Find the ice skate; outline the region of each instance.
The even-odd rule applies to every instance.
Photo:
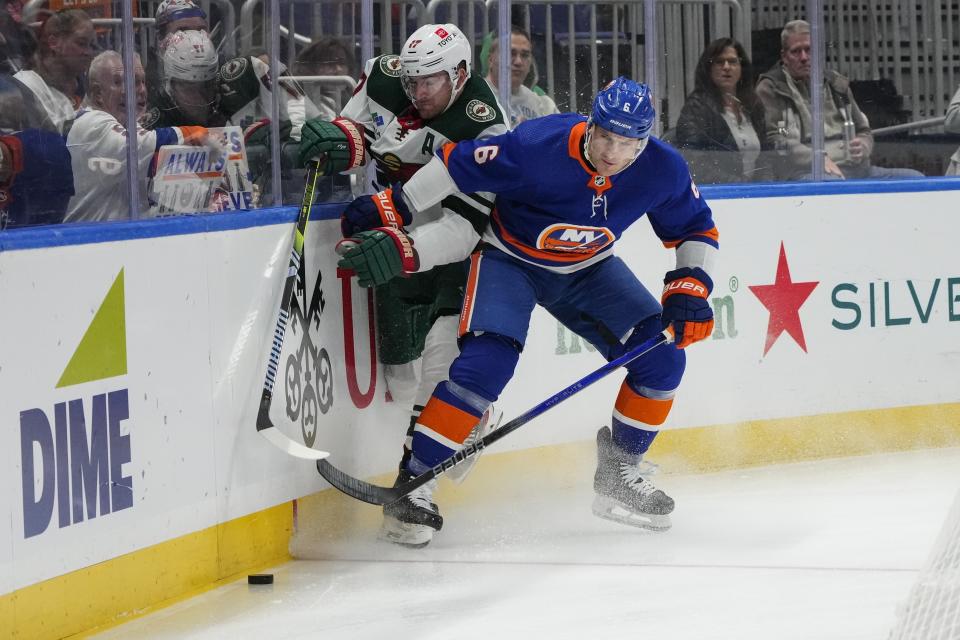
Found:
[[[658,531],[665,531],[671,527],[670,513],[674,510],[674,500],[653,484],[649,477],[649,465],[644,465],[643,461],[620,450],[613,444],[610,429],[604,426],[598,433],[597,441],[598,451],[598,463],[594,480],[595,496],[592,509],[596,516],[632,526]]]
[[[383,507],[384,518],[379,535],[380,539],[401,545],[418,548],[426,546],[432,539],[434,532],[441,530],[443,519],[436,504],[432,502],[432,495],[438,483],[435,479],[421,486],[399,500]],[[395,486],[406,482],[414,476],[406,470],[400,470]]]

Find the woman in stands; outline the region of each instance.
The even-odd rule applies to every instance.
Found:
[[[687,159],[695,179],[702,183],[746,182],[772,179],[772,172],[760,152],[772,148],[767,138],[763,107],[753,90],[752,67],[743,45],[731,38],[721,38],[710,43],[702,54],[695,71],[695,87],[684,103],[677,125],[675,143]]]

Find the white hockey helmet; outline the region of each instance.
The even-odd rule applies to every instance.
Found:
[[[176,79],[194,82],[209,82],[216,78],[219,66],[217,50],[206,32],[195,30],[187,30],[174,33],[167,37],[162,52],[162,74],[165,89],[169,92],[169,80]]]
[[[465,68],[467,80],[472,73],[472,47],[466,37],[458,27],[452,24],[427,24],[417,29],[405,42],[400,55],[401,79],[430,75],[443,70],[447,73],[454,88],[451,96],[450,105],[460,95],[457,89],[458,69]]]

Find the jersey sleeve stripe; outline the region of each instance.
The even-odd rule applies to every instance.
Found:
[[[452,152],[457,145],[457,142],[447,142],[441,149],[440,154],[445,166],[449,168],[449,159]]]
[[[667,248],[674,248],[687,241],[697,241],[704,242],[718,248],[719,246],[719,233],[716,226],[708,230],[696,232],[677,240],[664,240],[663,245]]]
[[[442,207],[455,213],[466,219],[472,226],[478,235],[482,235],[489,219],[487,214],[471,206],[460,198],[458,193],[442,199],[441,204]]]

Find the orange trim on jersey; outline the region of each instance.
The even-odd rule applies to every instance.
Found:
[[[663,241],[663,245],[667,248],[674,248],[683,242],[687,240],[692,236],[704,236],[713,240],[719,243],[719,233],[717,228],[715,227],[708,230],[695,232],[684,238],[672,241]]]
[[[470,268],[465,290],[458,330],[458,336],[461,337],[469,332],[469,325],[474,305],[480,264],[482,257],[481,253],[477,251],[470,256]]]
[[[664,423],[669,413],[673,403],[673,399],[660,400],[648,398],[640,395],[633,391],[626,382],[623,382],[615,404],[616,410],[622,415],[636,421],[651,425],[660,425]]]
[[[183,126],[179,128],[185,144],[198,144],[204,142],[208,135],[206,127],[198,126]]]
[[[441,156],[444,163],[445,167],[448,167],[449,158],[453,150],[458,144],[455,142],[448,142],[441,147]]]
[[[462,444],[473,428],[479,421],[478,417],[471,414],[434,397],[432,397],[429,401],[417,420],[417,424],[425,427],[441,436],[455,442]]]
[[[497,225],[501,239],[522,253],[536,259],[556,262],[569,263],[582,262],[594,256],[598,251],[578,253],[563,253],[543,251],[522,243],[507,231],[500,220],[497,209],[493,211],[493,217]],[[601,248],[601,250],[610,247],[610,242]]]
[[[586,132],[587,123],[585,121],[578,123],[572,127],[568,141],[568,152],[571,158],[576,159],[581,165],[584,170],[594,176],[596,172],[587,165],[582,154],[582,141]]]

